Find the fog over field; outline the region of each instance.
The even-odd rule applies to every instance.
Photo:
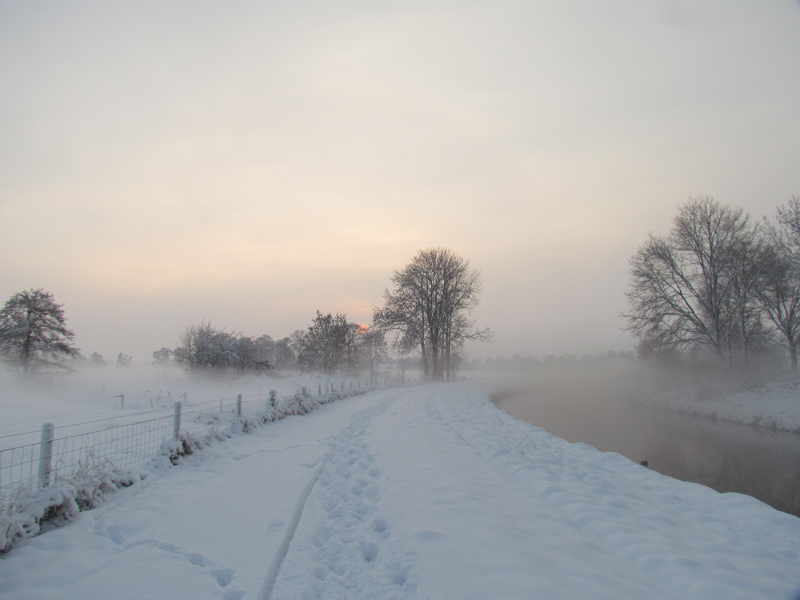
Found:
[[[798,382],[790,378],[775,384],[705,366],[689,365],[646,365],[626,355],[576,358],[568,356],[514,366],[511,360],[460,373],[471,388],[485,392],[500,409],[566,440],[588,444],[604,452],[616,452],[637,463],[645,460],[652,470],[683,480],[701,483],[722,492],[738,492],[751,495],[783,511],[800,516],[800,486],[793,467],[800,452],[800,412],[797,408]],[[183,402],[183,411],[232,411],[239,393],[247,404],[262,405],[272,389],[288,397],[306,388],[314,398],[321,391],[367,387],[367,373],[339,374],[332,377],[284,371],[268,375],[192,374],[173,365],[147,365],[92,367],[84,364],[71,373],[22,377],[8,370],[0,372],[0,450],[39,442],[43,422],[55,423],[57,438],[119,428],[129,424],[172,416],[175,401]],[[398,385],[397,373],[386,369],[379,385]],[[419,382],[422,374],[416,369],[408,369],[406,384]]]
[[[800,191],[796,144],[799,135],[800,5],[791,0],[685,2],[680,0],[512,2],[295,3],[132,2],[2,3],[0,13],[0,300],[24,289],[46,289],[62,304],[83,355],[125,353],[144,363],[161,347],[173,347],[185,326],[205,320],[231,331],[281,338],[308,326],[316,311],[346,314],[351,322],[369,323],[393,274],[422,247],[450,247],[483,272],[484,288],[475,318],[495,331],[495,344],[469,347],[472,356],[565,354],[631,350],[634,342],[622,328],[629,259],[650,232],[665,234],[678,203],[704,195],[746,210],[757,220]]]

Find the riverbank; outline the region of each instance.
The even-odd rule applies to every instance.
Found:
[[[481,388],[497,399],[517,394],[522,390],[536,388],[542,396],[549,395],[590,410],[599,403],[614,401],[630,402],[651,408],[672,411],[683,414],[796,433],[800,432],[800,378],[788,375],[771,381],[763,379],[754,381],[737,372],[717,372],[697,366],[672,369],[626,361],[616,363],[582,364],[537,370],[531,372],[485,377]],[[597,393],[605,397],[601,401]]]
[[[744,424],[793,432],[800,432],[800,382],[794,381],[764,383],[751,389],[740,390],[722,389],[706,386],[678,383],[673,386],[655,385],[650,388],[649,392],[638,397],[638,401],[647,406],[675,411],[681,413],[718,419]]]

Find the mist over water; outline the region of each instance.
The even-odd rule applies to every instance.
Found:
[[[497,406],[515,417],[546,429],[554,435],[571,442],[583,442],[606,452],[616,452],[636,462],[648,461],[650,468],[668,476],[709,486],[720,492],[736,492],[750,495],[782,511],[800,516],[800,434],[650,408],[641,404],[647,394],[654,393],[652,372],[635,366],[626,367],[578,366],[539,372],[510,380],[506,389],[492,397]]]

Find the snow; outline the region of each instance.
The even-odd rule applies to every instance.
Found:
[[[172,414],[174,401],[186,401],[185,409],[206,408],[223,400],[226,406],[234,403],[238,394],[244,394],[246,399],[257,397],[267,398],[270,390],[276,390],[278,394],[293,394],[303,386],[310,387],[315,396],[319,385],[333,383],[338,391],[344,378],[290,376],[286,377],[250,376],[234,378],[190,377],[176,368],[139,365],[123,369],[112,367],[83,369],[51,381],[23,381],[10,372],[0,373],[0,449],[39,442],[43,422],[54,422],[57,436],[77,434]],[[125,394],[123,409],[119,396]],[[97,420],[109,419],[98,426]],[[16,435],[24,432],[31,432],[27,435]]]
[[[648,405],[693,415],[716,418],[746,424],[800,432],[800,382],[771,382],[750,389],[729,391],[710,389],[688,385],[680,385],[648,396],[646,401]]]
[[[800,598],[800,520],[740,494],[725,494],[660,475],[613,453],[602,453],[585,444],[570,444],[498,410],[474,384],[464,383],[383,390],[327,404],[304,416],[292,416],[206,447],[174,467],[153,472],[143,480],[106,498],[104,505],[82,514],[66,526],[25,541],[0,558],[0,597],[18,600],[60,598],[221,598],[225,600],[307,598],[615,598]]]

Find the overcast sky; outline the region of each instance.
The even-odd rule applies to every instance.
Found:
[[[494,344],[470,350],[475,356],[579,353],[631,349],[634,341],[622,330],[628,260],[649,233],[666,234],[679,203],[703,194],[742,208],[759,219],[800,190],[800,4],[795,0],[623,0],[332,2],[48,2],[0,0],[0,301],[23,289],[45,288],[63,305],[81,351],[113,357],[121,350],[144,362],[161,346],[174,347],[182,329],[203,319],[243,334],[282,337],[309,325],[315,311],[346,313],[350,321],[368,322],[391,278],[420,248],[449,246],[483,272],[484,290],[475,318],[497,334]]]

